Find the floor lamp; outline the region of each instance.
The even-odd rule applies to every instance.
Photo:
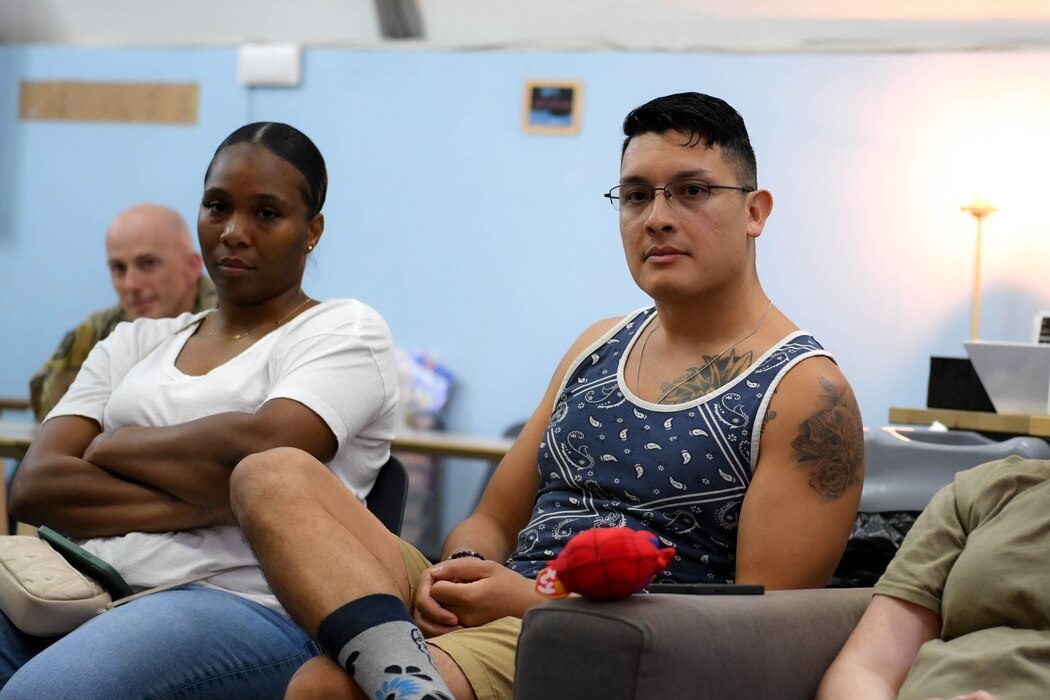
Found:
[[[977,227],[975,257],[972,307],[971,320],[971,340],[978,340],[978,335],[980,308],[980,278],[982,235],[982,220],[999,209],[990,205],[988,201],[975,196],[971,204],[962,206],[961,210],[969,213],[975,218]]]

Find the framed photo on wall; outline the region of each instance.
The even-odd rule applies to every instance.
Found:
[[[528,133],[575,135],[580,129],[582,102],[582,83],[578,81],[540,80],[528,80],[525,85],[523,128]]]

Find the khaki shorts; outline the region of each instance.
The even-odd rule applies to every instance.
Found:
[[[454,660],[463,672],[479,700],[508,700],[512,697],[514,672],[515,654],[522,623],[520,618],[506,617],[478,627],[464,629],[427,639],[428,643],[443,650]],[[402,540],[400,546],[410,584],[410,595],[414,599],[420,573],[432,565],[416,548]]]

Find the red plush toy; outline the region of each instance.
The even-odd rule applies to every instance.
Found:
[[[658,548],[659,539],[650,532],[632,530],[625,527],[597,528],[582,532],[573,537],[558,556],[541,571],[536,581],[536,589],[539,593],[554,598],[564,597],[573,592],[594,600],[620,600],[644,588],[659,570],[665,567],[676,552],[672,547]]]

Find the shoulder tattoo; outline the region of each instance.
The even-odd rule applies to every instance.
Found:
[[[819,380],[822,389],[825,406],[802,423],[799,433],[792,442],[798,464],[811,471],[809,484],[819,494],[829,500],[839,499],[850,487],[860,483],[858,476],[863,460],[864,451],[862,422],[855,397],[848,386],[838,387],[822,376]]]

